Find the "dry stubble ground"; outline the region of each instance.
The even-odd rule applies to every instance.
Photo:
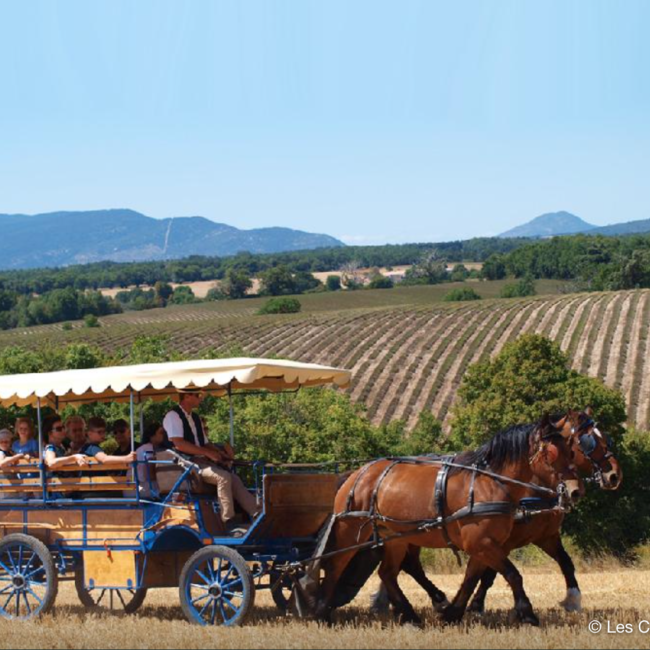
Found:
[[[650,571],[626,570],[586,573],[579,576],[583,591],[584,612],[577,614],[567,614],[556,605],[563,595],[563,582],[559,573],[542,573],[525,570],[526,587],[541,619],[541,628],[510,626],[507,615],[512,603],[511,591],[502,580],[498,580],[488,598],[489,612],[482,618],[470,617],[460,626],[442,628],[431,611],[424,593],[408,578],[400,579],[404,590],[425,620],[424,630],[397,627],[388,619],[377,620],[368,613],[370,595],[377,582],[375,577],[364,589],[352,605],[336,613],[336,625],[329,627],[279,617],[266,591],[258,593],[254,615],[245,627],[230,629],[206,629],[190,625],[183,619],[176,590],[160,590],[151,592],[139,613],[134,616],[86,613],[77,601],[70,583],[61,584],[56,613],[36,622],[24,623],[0,622],[0,648],[346,648],[629,648],[650,646],[650,635],[637,632],[639,621],[650,618]],[[587,630],[588,623],[595,619],[612,625],[629,623],[636,629],[632,634],[592,634]],[[440,575],[433,578],[449,595],[453,593],[460,583],[461,575]]]

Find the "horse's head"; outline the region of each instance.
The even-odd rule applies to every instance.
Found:
[[[532,452],[530,459],[530,466],[533,473],[544,486],[555,489],[563,483],[571,502],[575,503],[585,492],[583,484],[579,477],[574,463],[572,450],[569,443],[563,434],[564,427],[553,422],[549,416],[544,416],[533,432],[530,448]]]
[[[562,430],[562,434],[568,442],[572,452],[575,465],[581,473],[592,475],[597,479],[601,488],[609,490],[616,490],[622,482],[622,471],[619,463],[613,453],[613,443],[610,437],[600,431],[593,417],[593,411],[589,407],[582,411],[569,411],[566,416],[559,421],[555,422],[555,426]]]

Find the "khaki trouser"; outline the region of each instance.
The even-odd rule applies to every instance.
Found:
[[[259,509],[256,498],[248,491],[241,480],[237,475],[215,465],[209,464],[199,463],[201,467],[200,476],[206,482],[216,486],[221,513],[222,520],[226,522],[235,516],[234,501],[235,499],[245,511],[252,517],[258,513]]]

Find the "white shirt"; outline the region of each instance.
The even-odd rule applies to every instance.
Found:
[[[183,423],[179,414],[175,411],[171,410],[165,416],[163,422],[163,426],[170,440],[174,438],[184,438],[184,432]],[[194,437],[194,442],[197,446],[201,446],[199,440],[192,415],[184,412]]]

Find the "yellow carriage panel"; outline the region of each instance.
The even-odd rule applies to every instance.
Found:
[[[90,543],[99,541],[111,544],[121,542],[136,542],[137,536],[143,528],[144,513],[140,510],[130,510],[120,509],[118,510],[87,510],[87,538]]]
[[[63,511],[49,510],[36,510],[32,511],[28,511],[27,517],[28,527],[28,534],[32,535],[47,544],[60,540],[64,540],[68,541],[73,540],[81,541],[83,538],[83,518],[81,510],[67,510]]]
[[[101,550],[97,551],[87,551],[83,553],[84,571],[84,579],[86,588],[97,587],[107,588],[111,587],[134,588],[137,583],[137,576],[136,553],[132,551],[110,551]]]

